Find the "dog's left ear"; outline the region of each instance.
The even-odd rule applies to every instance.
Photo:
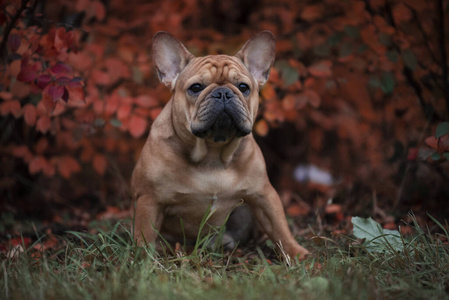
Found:
[[[258,83],[260,88],[268,80],[269,72],[275,58],[275,39],[273,35],[270,31],[264,31],[255,35],[248,40],[242,48],[235,56],[241,59],[244,64],[248,69]]]

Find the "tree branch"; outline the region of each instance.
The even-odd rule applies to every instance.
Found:
[[[444,13],[444,9],[443,0],[437,0],[437,7],[439,19],[439,38],[438,36],[440,50],[441,60],[441,64],[443,79],[443,92],[446,103],[447,112],[449,117],[449,86],[448,75],[447,56],[445,48],[445,32]]]
[[[22,14],[26,9],[29,2],[29,0],[22,0],[21,6],[13,16],[11,20],[7,26],[6,27],[3,34],[3,38],[0,44],[0,59],[3,63],[3,65],[6,65],[7,52],[6,48],[8,41],[9,36],[16,23]]]

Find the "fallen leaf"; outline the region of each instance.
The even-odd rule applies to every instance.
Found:
[[[310,211],[306,206],[302,206],[298,204],[292,204],[287,208],[286,212],[288,216],[295,217],[303,216],[307,215]]]
[[[337,204],[330,204],[325,207],[325,213],[328,214],[335,214],[340,213],[342,212],[342,208],[341,205]]]
[[[360,239],[365,239],[364,245],[366,250],[369,252],[375,252],[392,251],[390,250],[398,251],[402,251],[404,248],[403,242],[399,233],[397,230],[393,230],[383,229],[380,224],[369,218],[352,217],[351,221],[353,225],[353,232],[356,237]]]

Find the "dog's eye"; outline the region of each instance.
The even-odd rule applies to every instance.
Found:
[[[249,91],[249,87],[248,85],[244,83],[240,83],[238,86],[238,88],[243,94],[247,94]]]
[[[192,85],[188,89],[191,94],[196,94],[202,91],[203,90],[203,86],[201,84],[197,83],[196,83]]]

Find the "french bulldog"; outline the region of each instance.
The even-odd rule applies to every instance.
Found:
[[[254,238],[255,229],[264,233],[289,256],[304,259],[310,252],[297,243],[290,232],[280,198],[268,179],[263,155],[252,134],[252,128],[257,115],[260,89],[267,80],[275,57],[275,39],[271,32],[263,31],[250,38],[236,55],[211,55],[203,57],[194,57],[182,43],[166,32],[159,32],[154,36],[152,48],[154,61],[160,81],[171,89],[172,97],[154,121],[148,138],[133,172],[131,183],[135,204],[134,237],[139,244],[155,243],[160,233],[167,241],[185,243],[194,242],[198,235],[208,234],[210,227],[227,225],[223,241],[230,247]],[[201,233],[200,226],[205,214],[209,209],[212,213]]]

